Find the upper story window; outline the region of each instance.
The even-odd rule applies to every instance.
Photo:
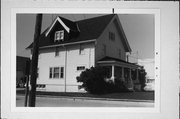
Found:
[[[109,32],[109,40],[110,40],[114,41],[115,39],[115,34],[113,32]]]
[[[59,48],[57,46],[55,49],[55,56],[59,56]]]
[[[79,54],[81,55],[85,54],[85,49],[83,45],[81,43],[80,45]]]
[[[64,30],[59,30],[61,31],[56,31],[55,34],[54,41],[61,41],[59,40],[63,41],[64,39]]]

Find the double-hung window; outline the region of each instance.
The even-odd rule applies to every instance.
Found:
[[[110,40],[114,41],[115,39],[115,34],[113,32],[109,32],[109,40]]]
[[[49,78],[52,79],[63,79],[64,77],[64,67],[50,67],[49,72]]]
[[[57,41],[61,41],[59,40],[63,41],[64,39],[64,30],[59,30],[61,31],[57,31],[56,30],[54,39],[55,43]]]

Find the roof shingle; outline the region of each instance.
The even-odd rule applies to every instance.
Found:
[[[115,15],[116,14],[111,14],[109,15],[101,16],[93,18],[81,20],[75,22],[71,22],[71,21],[61,17],[58,17],[72,30],[79,30],[76,28],[78,27],[79,27],[80,33],[78,37],[67,40],[65,40],[61,42],[51,42],[50,37],[46,36],[48,37],[45,36],[46,32],[49,28],[48,28],[41,34],[40,39],[39,47],[55,45],[60,44],[62,44],[76,42],[89,40],[96,39],[99,37],[106,27],[111,20]],[[32,48],[33,45],[32,44],[28,46],[27,49],[30,48]],[[77,27],[76,26],[77,24]]]

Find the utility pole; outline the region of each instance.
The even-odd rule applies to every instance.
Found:
[[[33,50],[32,59],[31,66],[30,71],[31,69],[30,73],[31,77],[30,81],[30,85],[29,100],[29,107],[35,107],[36,91],[36,87],[37,71],[38,62],[39,46],[39,37],[41,33],[42,18],[42,14],[37,14],[36,17],[35,31],[34,35]]]

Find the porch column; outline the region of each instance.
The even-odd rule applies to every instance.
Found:
[[[139,77],[138,74],[138,69],[136,69],[136,79],[137,81]]]
[[[132,90],[134,86],[133,87],[132,75],[132,73],[131,68],[129,68],[130,72],[129,76],[131,85]]]
[[[124,67],[122,67],[122,77],[121,77],[124,82]]]
[[[129,68],[129,78],[132,79],[131,76],[131,68]]]
[[[112,65],[112,74],[111,79],[114,83],[115,76],[114,78],[114,65]]]

